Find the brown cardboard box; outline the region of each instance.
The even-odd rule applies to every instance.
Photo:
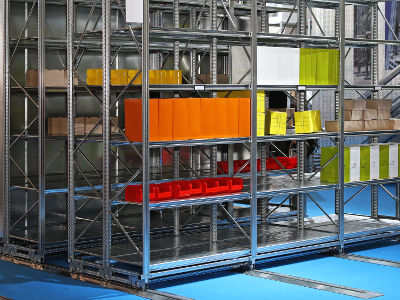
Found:
[[[68,77],[67,72],[66,70],[46,69],[45,72],[45,86],[48,87],[67,87],[68,85]],[[27,70],[26,75],[26,86],[29,87],[38,87],[38,71],[36,70]],[[78,79],[74,77],[74,85],[78,85]]]
[[[392,122],[389,120],[368,120],[370,121],[365,121],[365,129],[366,131],[381,130],[391,130],[391,128]]]
[[[197,77],[197,83],[200,84],[210,84],[211,82],[211,78],[209,74],[198,74]],[[220,84],[229,84],[229,75],[225,74],[218,74],[217,77],[217,83]]]
[[[275,109],[269,109],[269,111],[286,112],[287,114],[288,119],[287,122],[287,127],[293,127],[294,125],[294,117],[295,109],[293,108],[277,108]]]
[[[378,110],[374,109],[367,109],[365,110],[364,111],[364,118],[362,119],[367,120],[376,120],[378,117]]]
[[[366,105],[366,101],[364,100],[345,100],[344,105],[345,103],[345,110],[363,110],[367,108]]]
[[[85,134],[88,134],[98,121],[100,119],[97,117],[85,117]],[[102,120],[92,133],[93,134],[102,134]],[[118,133],[118,129],[111,121],[111,133]],[[114,123],[118,124],[118,117],[113,116],[111,118],[116,122]]]
[[[362,120],[364,119],[364,110],[345,110],[345,114],[344,115],[345,121],[349,121]]]
[[[344,124],[344,130],[345,132],[362,131],[364,130],[364,121],[345,121]],[[339,125],[338,121],[326,121],[325,124],[325,131],[328,132],[338,132],[339,130]]]
[[[400,130],[400,119],[390,119],[390,129],[393,130]]]
[[[48,120],[48,134],[51,135],[66,135],[68,128],[67,118],[63,117],[49,117]]]
[[[380,120],[389,120],[391,116],[391,110],[389,109],[378,109],[377,112],[377,119]]]
[[[68,133],[68,119],[64,117],[49,117],[48,120],[48,134],[51,135],[67,135]],[[81,117],[77,118],[75,118],[75,135],[82,135],[84,134],[85,122],[85,118]]]
[[[392,104],[392,100],[390,99],[368,99],[370,100],[366,100],[366,108],[375,109],[391,109]]]

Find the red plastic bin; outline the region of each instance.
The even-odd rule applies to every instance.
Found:
[[[288,169],[292,169],[297,168],[297,157],[287,157],[285,158],[286,162],[286,168]]]
[[[165,200],[169,200],[173,198],[173,193],[172,184],[170,183],[161,183],[156,186],[156,200],[159,201]]]
[[[175,181],[177,182],[172,182],[173,194],[173,198],[176,199],[189,198],[192,194],[192,184],[188,181]],[[201,185],[200,188],[201,190]]]
[[[192,185],[191,194],[191,196],[199,196],[203,194],[203,184],[204,180],[193,180],[188,182]]]
[[[218,163],[217,161],[217,166],[218,166],[217,170],[217,174],[228,174],[229,170],[228,172],[228,162],[226,161],[219,161]]]
[[[219,184],[219,193],[228,193],[230,190],[231,182],[230,178],[224,177],[219,177],[221,178],[216,178],[213,180],[217,180]]]
[[[204,180],[202,184],[203,188],[202,195],[206,196],[211,195],[219,194],[221,190],[221,188],[218,180],[214,179],[206,179],[208,180]]]
[[[232,193],[241,192],[243,188],[243,179],[241,178],[229,178],[230,184],[229,188],[229,192]]]
[[[143,190],[142,185],[129,185],[125,190],[125,200],[128,202],[142,203],[143,197]],[[150,201],[156,201],[156,185],[154,184],[150,184]]]

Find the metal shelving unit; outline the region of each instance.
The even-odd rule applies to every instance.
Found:
[[[125,7],[122,0],[63,0],[7,0],[0,4],[2,33],[5,38],[0,58],[3,66],[0,95],[3,100],[0,111],[4,118],[4,144],[1,148],[4,167],[1,179],[4,184],[3,203],[0,207],[3,237],[0,250],[5,254],[41,262],[53,253],[67,253],[71,271],[104,279],[144,287],[151,281],[162,280],[178,276],[241,266],[252,268],[259,260],[285,258],[295,254],[332,249],[343,252],[346,245],[400,234],[399,181],[394,179],[344,183],[344,147],[346,138],[365,137],[377,141],[376,136],[396,136],[400,131],[343,132],[344,100],[348,93],[365,91],[377,97],[380,91],[398,90],[399,86],[382,85],[378,79],[378,45],[400,45],[399,41],[380,40],[377,31],[378,1],[336,1],[274,0],[271,4],[286,4],[278,8],[265,1],[256,1],[246,4],[213,0],[206,2],[175,0],[157,0],[144,3],[144,19],[149,21],[140,26],[124,23]],[[251,138],[242,138],[155,142],[149,142],[149,97],[172,97],[186,95],[199,97],[216,96],[216,92],[250,90],[252,99]],[[318,86],[257,86],[257,49],[258,45],[300,47],[323,47],[340,49],[340,85]],[[308,109],[307,92],[331,91],[335,100],[335,113],[342,129],[337,133],[294,134],[291,130],[287,135],[257,137],[256,104],[257,90],[296,92],[292,98],[300,112]],[[220,176],[217,163],[221,159],[229,162],[229,176],[244,177],[244,190],[240,193],[153,203],[149,201],[149,184],[182,179]],[[233,156],[246,159],[254,167],[259,156],[264,167],[267,155],[274,157],[269,146],[281,141],[297,141],[298,169],[273,172],[252,170],[249,174],[233,173]],[[327,141],[337,146],[341,172],[337,185],[320,182],[319,171],[322,166],[314,166],[318,171],[310,173],[307,167],[306,143],[310,140]],[[345,61],[350,48],[372,48],[372,79],[369,85],[353,85],[345,80]],[[232,72],[231,46],[249,46],[251,82],[244,84],[217,84],[217,74]],[[345,7],[370,6],[374,30],[371,39],[347,37],[345,29]],[[131,142],[124,133],[123,100],[128,97],[143,98],[143,143]],[[183,85],[148,85],[149,69],[169,68],[177,70],[183,65],[188,66]],[[320,25],[312,12],[315,8],[332,10],[336,13],[333,36],[311,36],[307,18]],[[298,22],[293,28],[294,34],[269,32],[269,14],[277,11],[296,12]],[[110,72],[112,68],[141,68],[143,85],[110,86]],[[371,186],[371,217],[345,213],[345,205]],[[86,115],[101,117],[94,127],[102,126],[102,134],[75,135],[75,117]],[[45,87],[44,69],[60,67],[68,70],[68,87]],[[46,134],[46,117],[59,115],[68,116],[68,134],[64,136],[50,136]],[[397,202],[395,218],[387,218],[378,214],[378,188],[388,193]],[[143,204],[125,202],[124,191],[129,184],[143,184]],[[104,86],[87,86],[84,79],[84,71],[88,68],[103,68]],[[324,190],[334,191],[335,212],[329,214],[313,193]],[[31,67],[39,70],[38,87],[25,87],[22,74]],[[319,217],[307,217],[307,203],[313,203],[322,211]],[[211,84],[202,84],[196,80],[199,70],[209,72]],[[22,22],[9,29],[10,17],[23,14]],[[65,27],[52,29],[61,16],[66,19]],[[344,196],[346,188],[358,189],[351,197]],[[387,189],[386,184],[396,184],[396,196]],[[245,19],[243,29],[236,21],[237,16]],[[117,133],[111,133],[111,127],[117,128]],[[16,57],[22,61],[9,63]],[[119,116],[118,123],[111,116]]]

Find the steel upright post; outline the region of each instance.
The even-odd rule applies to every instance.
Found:
[[[75,181],[74,174],[75,149],[74,145],[75,141],[74,121],[75,115],[74,90],[73,80],[74,78],[74,46],[73,48],[74,40],[74,0],[68,0],[67,3],[67,67],[68,77],[67,100],[68,130],[68,159],[67,163],[68,189],[68,259],[70,262],[74,258],[75,236]]]
[[[340,9],[339,7],[335,9],[335,37],[340,38]],[[334,92],[335,96],[335,120],[339,120],[340,110],[340,94],[339,90]],[[339,208],[340,194],[338,189],[335,189],[335,213],[338,217],[339,213]],[[339,141],[340,140],[336,139],[335,138],[336,144],[338,147]]]
[[[339,163],[339,195],[338,204],[339,202],[338,210],[339,214],[338,219],[339,252],[343,252],[344,248],[344,144],[345,140],[344,133],[344,103],[345,81],[345,14],[345,0],[340,0],[340,7],[339,5],[340,13],[340,29],[339,44],[340,50],[340,70],[339,76],[340,80],[339,85],[339,152],[339,157],[338,155]]]
[[[305,141],[297,141],[297,155],[298,159],[297,176],[299,182],[303,182],[305,177],[305,161],[306,157],[305,148]],[[297,23],[298,34],[302,35],[306,35],[306,7],[305,0],[298,0],[298,25]],[[298,228],[304,229],[304,222],[306,207],[306,199],[304,194],[300,193],[297,198],[298,224]],[[304,111],[305,109],[306,94],[305,90],[298,90],[297,109],[299,111]]]
[[[257,254],[257,182],[257,118],[257,36],[258,32],[257,15],[257,1],[252,1],[251,12],[251,84],[251,152],[251,203],[251,248],[250,246],[251,254],[251,268],[254,267]]]
[[[0,129],[3,134],[2,139],[0,143],[1,161],[3,167],[0,173],[1,188],[0,213],[0,236],[2,236],[4,244],[9,244],[9,229],[10,209],[9,186],[9,114],[10,110],[9,106],[10,102],[10,70],[9,47],[9,20],[10,0],[5,0],[0,3],[0,22],[1,30],[0,35],[3,37],[0,41],[1,46],[0,59],[2,70],[0,78],[0,98],[1,102],[0,113],[0,118],[2,121],[0,124]]]
[[[173,20],[174,28],[179,28],[179,0],[173,0]],[[174,44],[174,70],[179,70],[179,62],[180,58],[179,51],[180,45],[179,41],[175,41]]]
[[[150,272],[150,201],[149,197],[150,163],[149,158],[150,154],[149,147],[149,0],[144,0],[143,11],[142,40],[142,109],[142,122],[143,145],[142,149],[143,171],[143,203],[142,207],[143,235],[143,248],[142,255],[143,253],[142,279],[145,285],[148,284]]]
[[[378,46],[371,47],[371,85],[378,85]],[[371,38],[376,41],[378,37],[378,3],[372,3],[371,6],[371,22],[372,34]],[[378,217],[378,185],[374,184],[371,187],[371,217],[377,219]],[[378,136],[371,137],[371,143],[378,143],[378,138]],[[372,91],[372,95],[375,100],[378,96],[378,91]]]
[[[38,259],[43,259],[45,251],[45,201],[45,122],[46,118],[45,103],[45,91],[46,93],[45,84],[45,27],[46,23],[45,18],[45,10],[46,4],[45,0],[38,0],[38,83],[39,121],[39,130],[38,139],[39,153],[38,162],[39,170],[38,174],[39,178],[38,194],[39,202],[39,211],[38,215],[39,219],[38,236]]]
[[[106,278],[109,276],[110,268],[111,244],[111,201],[110,178],[110,90],[110,69],[111,67],[110,46],[111,13],[110,0],[102,0],[102,21],[103,25],[102,29],[103,75],[103,196],[103,265],[103,271]]]

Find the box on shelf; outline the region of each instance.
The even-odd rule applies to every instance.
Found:
[[[284,112],[288,113],[287,114],[287,119],[286,124],[287,128],[290,128],[294,126],[294,117],[295,109],[293,108],[272,108],[274,109],[269,109],[269,111]]]
[[[380,160],[379,155],[379,151],[380,149],[379,144],[370,144],[370,179],[372,180],[379,179],[379,168],[380,170],[379,164]]]
[[[45,72],[45,86],[48,87],[67,87],[68,85],[68,74],[66,70],[52,69],[46,69]],[[27,70],[26,73],[26,81],[25,85],[28,87],[38,87],[38,71],[36,70]],[[78,85],[78,79],[74,77],[74,85]]]
[[[350,182],[357,181],[368,181],[370,178],[370,149],[369,145],[357,145],[349,147],[350,155],[350,175],[349,180]]]
[[[265,91],[257,91],[257,113],[265,113]]]
[[[265,135],[266,123],[266,114],[264,113],[257,113],[257,136],[263,136]],[[286,132],[286,127],[285,130]]]
[[[210,84],[211,82],[211,78],[210,74],[199,74],[197,75],[196,75],[198,79],[197,82],[197,84]],[[229,84],[229,75],[225,74],[218,74],[217,77],[217,84]]]
[[[366,100],[360,99],[362,100],[344,100],[345,111],[346,110],[365,110],[367,107],[366,104]],[[369,107],[368,108],[372,108],[373,107]]]
[[[201,139],[202,135],[201,134],[202,127],[201,129],[201,99],[199,98],[189,98],[188,100],[187,98],[188,112],[189,116],[188,117],[188,127],[189,135],[190,139]]]
[[[173,103],[174,99],[159,99],[158,102],[158,123],[157,121],[158,129],[158,141],[171,141],[173,136]]]
[[[250,98],[239,98],[239,110],[238,108],[239,116],[239,128],[238,137],[250,137],[251,133],[251,126],[250,128],[251,122],[251,111]]]
[[[372,109],[385,110],[391,109],[392,104],[392,100],[390,99],[369,99],[364,101],[366,101],[366,108]]]
[[[321,126],[320,111],[318,110],[313,110],[309,111],[295,112],[295,132],[298,133],[310,133],[322,131]]]
[[[369,121],[365,121],[365,129],[366,131],[383,130],[391,130],[391,128],[392,122],[389,120],[367,120]]]
[[[87,69],[86,74],[87,72],[87,81],[86,81],[88,85],[102,85],[103,83],[103,70],[101,69]]]
[[[369,181],[370,179],[370,146],[368,145],[360,145],[360,179],[358,180],[363,181]]]
[[[227,98],[214,98],[215,104],[215,138],[226,138],[227,136],[227,129],[228,123],[227,119],[228,117],[227,102],[230,100]]]
[[[286,133],[286,127],[287,113],[285,112],[267,111],[265,115],[265,134],[270,135],[276,134],[281,135],[285,135]]]
[[[142,84],[142,72],[139,73],[139,70],[128,70],[128,83],[134,84]],[[132,80],[132,83],[131,82]]]
[[[389,109],[378,109],[377,112],[377,119],[380,120],[389,120],[391,116],[391,110]]]
[[[379,177],[380,179],[384,179],[396,177],[398,176],[398,144],[380,144],[379,147]]]
[[[68,133],[68,119],[65,117],[49,117],[48,120],[48,134],[51,135],[67,135]],[[86,134],[86,117],[76,117],[74,123],[75,124],[74,129],[75,135],[82,135]]]
[[[189,113],[188,108],[188,103],[187,99],[183,98],[175,98],[177,99],[173,99],[173,127],[172,140],[188,140],[189,138],[189,129],[188,125],[189,121],[188,114]]]
[[[344,121],[344,131],[347,132],[364,131],[364,125],[365,121]],[[325,124],[325,131],[328,132],[338,132],[339,130],[339,125],[338,121],[326,121]]]
[[[364,110],[345,110],[344,115],[344,120],[347,121],[351,121],[364,120]]]
[[[227,137],[230,138],[234,138],[239,136],[239,106],[240,98],[228,98],[228,101],[226,102],[227,108]]]
[[[126,85],[128,84],[128,70],[124,69],[120,69],[116,70],[111,70],[111,85],[117,86]]]
[[[125,99],[125,132],[129,140],[137,142],[142,142],[142,99]],[[149,104],[149,141],[159,141],[159,99],[150,99]],[[169,128],[171,128],[171,133],[170,135],[172,139],[172,113],[171,115],[171,124]]]
[[[100,118],[98,117],[85,117],[85,124],[84,135],[89,134],[92,129],[98,122]],[[103,126],[102,125],[102,121],[100,121],[98,126],[93,130],[92,134],[102,134],[102,130]],[[112,133],[118,133],[118,129],[114,124],[114,123],[110,121],[111,134]],[[118,117],[112,116],[111,119],[113,119],[116,124],[118,125]]]
[[[326,166],[321,169],[320,175],[320,179],[322,182],[337,183],[338,181],[338,147],[321,147],[321,166]],[[344,181],[349,183],[350,177],[350,151],[349,147],[344,147],[344,162],[345,160]]]
[[[400,119],[390,119],[390,130],[400,130]]]
[[[378,110],[376,109],[365,109],[364,111],[364,115],[363,119],[367,121],[368,120],[374,120],[378,119]]]

